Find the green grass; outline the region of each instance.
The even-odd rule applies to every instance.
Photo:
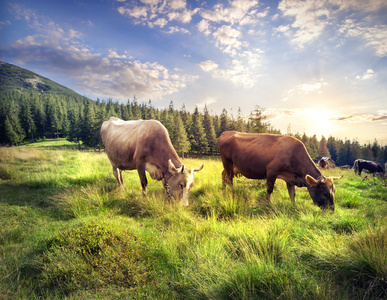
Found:
[[[234,188],[221,189],[221,159],[185,159],[186,166],[198,167],[205,161],[205,168],[196,175],[190,198],[190,206],[186,208],[167,200],[161,183],[149,179],[148,196],[143,198],[137,171],[124,172],[124,187],[118,187],[105,152],[78,151],[78,146],[62,140],[52,140],[11,148],[0,148],[0,299],[7,299],[134,299],[379,299],[387,297],[387,190],[383,180],[363,180],[351,171],[331,170],[323,171],[324,175],[344,176],[336,185],[336,209],[334,213],[316,207],[305,188],[296,190],[296,205],[291,204],[284,181],[277,180],[270,204],[265,201],[265,182],[236,178]]]

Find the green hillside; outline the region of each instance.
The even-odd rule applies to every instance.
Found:
[[[11,64],[0,61],[0,92],[4,92],[8,91],[17,90],[23,93],[34,92],[42,93],[57,94],[75,97],[82,97],[72,90],[65,87],[55,82],[30,71],[16,66]]]

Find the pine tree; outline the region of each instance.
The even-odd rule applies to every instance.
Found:
[[[242,117],[242,113],[240,107],[238,110],[238,114],[237,119],[235,123],[235,130],[241,132],[246,132],[246,127]]]
[[[200,154],[204,153],[206,152],[208,147],[208,143],[204,128],[203,126],[202,117],[198,110],[197,106],[192,116],[192,124],[190,132],[191,132],[191,137],[192,137],[190,141],[192,150]]]
[[[23,128],[25,132],[27,137],[29,136],[30,137],[33,142],[34,140],[34,133],[36,129],[35,123],[33,119],[33,117],[31,105],[30,101],[26,100],[24,100],[21,104],[21,117],[20,117],[22,128]]]
[[[269,123],[264,121],[266,118],[267,117],[263,115],[264,109],[259,106],[256,106],[256,109],[252,113],[249,119],[251,123],[250,126],[250,131],[254,133],[263,133],[267,132],[269,125]]]
[[[181,153],[181,157],[184,158],[184,153],[187,153],[190,149],[190,143],[187,136],[182,119],[181,120],[180,114],[176,113],[176,116],[174,120],[175,124],[174,129],[175,142],[173,144],[177,153]]]
[[[323,157],[330,157],[330,155],[329,150],[327,146],[327,142],[324,136],[322,136],[322,137],[319,144],[318,152],[318,156]]]
[[[229,131],[230,129],[230,122],[228,116],[227,110],[225,109],[223,109],[220,118],[220,134],[226,131]]]
[[[95,138],[95,133],[97,129],[96,126],[96,117],[94,105],[89,101],[87,101],[85,107],[84,117],[82,129],[82,143],[89,147],[96,147]]]
[[[206,105],[205,104],[204,113],[203,124],[205,132],[206,138],[207,136],[208,148],[209,152],[212,156],[217,149],[217,141],[214,127],[213,125],[211,116],[210,116]]]

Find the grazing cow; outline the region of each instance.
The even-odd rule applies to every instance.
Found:
[[[349,170],[350,168],[350,166],[348,165],[347,165],[340,166],[340,169],[343,170]]]
[[[364,171],[364,172],[374,174],[374,175],[380,173],[380,175],[384,174],[384,171],[381,165],[378,163],[371,161],[364,160],[360,159],[355,160],[355,161],[353,166],[355,174],[361,175],[361,172]]]
[[[103,122],[100,133],[108,157],[113,167],[113,173],[117,180],[120,186],[123,182],[122,171],[137,169],[140,179],[144,195],[146,194],[147,180],[145,170],[150,174],[151,178],[159,181],[162,180],[167,196],[181,202],[188,207],[189,201],[189,192],[193,182],[193,174],[203,169],[204,163],[200,168],[196,169],[185,167],[180,160],[172,144],[167,130],[160,122],[153,120],[124,121],[118,118],[112,117],[107,121]]]
[[[319,160],[318,165],[319,167],[324,169],[325,168],[333,168],[335,167],[335,163],[331,158],[327,157],[323,157]]]
[[[339,178],[325,177],[322,175],[309,155],[303,143],[293,137],[268,134],[254,134],[242,133],[234,131],[229,131],[223,133],[218,139],[218,145],[224,168],[222,175],[223,187],[227,184],[233,186],[234,165],[244,177],[252,179],[267,179],[267,190],[266,199],[270,202],[270,196],[273,190],[276,179],[279,178],[286,182],[288,191],[293,204],[295,200],[295,186],[307,188],[314,202],[321,208],[328,208],[334,211],[334,198],[335,188],[333,180]]]

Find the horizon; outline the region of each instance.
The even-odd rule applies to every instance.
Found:
[[[289,128],[293,134],[297,133],[326,138],[330,136],[344,140],[357,141],[362,145],[377,141],[382,147],[387,144],[387,2],[380,0],[364,1],[319,1],[309,0],[302,2],[294,0],[278,1],[236,0],[225,3],[221,1],[148,0],[136,1],[52,1],[2,0],[0,16],[0,60],[25,68],[54,81],[92,99],[111,100],[124,103],[136,96],[139,103],[147,103],[150,99],[155,108],[164,109],[172,101],[177,111],[184,105],[191,113],[197,106],[201,112],[206,104],[210,113],[219,115],[223,109],[236,117],[239,109],[246,118],[258,105],[265,110],[265,115],[272,126],[285,135]]]

